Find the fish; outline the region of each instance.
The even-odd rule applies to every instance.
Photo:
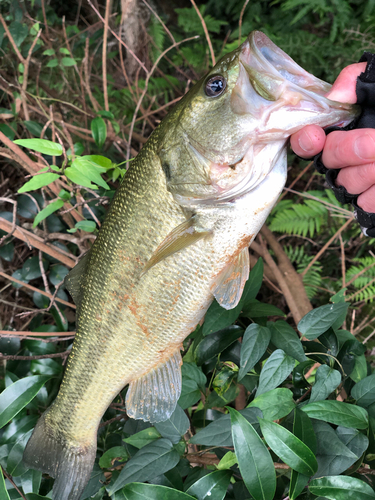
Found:
[[[91,250],[68,274],[65,284],[77,307],[77,331],[58,395],[50,407],[40,418],[24,451],[24,464],[54,477],[53,498],[57,500],[78,500],[89,479],[96,456],[97,431],[102,416],[117,394],[128,385],[126,396],[126,410],[129,417],[154,423],[168,419],[175,409],[181,390],[182,342],[203,319],[214,298],[227,310],[238,305],[249,271],[249,246],[263,225],[285,184],[287,171],[286,149],[289,136],[309,123],[323,126],[348,123],[357,115],[357,108],[348,104],[330,101],[323,95],[331,89],[329,85],[305,71],[261,32],[252,32],[239,48],[225,55],[177,104],[157,127],[132,163],[118,189]]]

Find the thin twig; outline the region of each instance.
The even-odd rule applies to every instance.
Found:
[[[109,111],[108,95],[107,80],[107,47],[108,33],[109,19],[112,1],[111,0],[107,0],[106,3],[105,15],[104,24],[103,40],[102,51],[102,66],[103,88],[104,101],[105,111]]]
[[[27,500],[26,498],[14,482],[11,475],[8,474],[2,466],[0,466],[2,470],[4,476],[9,480],[16,490],[23,500]]]
[[[52,295],[37,288],[31,285],[6,274],[0,271],[0,276],[23,286],[31,290],[39,293],[51,299],[52,299]],[[76,309],[75,305],[57,297],[56,296],[55,300],[65,305],[74,309]]]
[[[2,24],[4,28],[6,34],[17,56],[21,63],[25,64],[26,60],[25,59],[20,52],[13,38],[5,21],[2,15],[0,13],[0,21]]]
[[[248,5],[249,1],[250,0],[245,0],[245,2],[241,10],[239,21],[239,37],[238,42],[240,45],[241,41],[242,23],[244,13],[247,5]]]
[[[60,353],[53,353],[41,355],[24,356],[16,355],[5,355],[1,353],[0,354],[0,360],[16,360],[25,361],[41,359],[56,358],[63,358],[69,355],[71,351],[72,350],[68,350]]]
[[[200,19],[206,38],[209,48],[212,62],[212,66],[215,66],[216,63],[215,58],[214,52],[206,24],[203,17],[196,4],[194,0],[190,0],[193,6],[197,13],[197,14]]]
[[[354,219],[354,216],[351,214],[352,215],[336,232],[326,243],[322,248],[313,258],[301,274],[303,276],[305,276],[308,271],[326,250],[330,245],[349,225]]]
[[[40,332],[20,331],[16,331],[0,330],[0,337],[23,337],[27,338],[42,337],[68,337],[61,339],[55,339],[55,341],[68,340],[74,338],[76,332],[72,331],[64,332]],[[48,341],[52,341],[54,339],[48,339]],[[47,340],[42,340],[45,341]]]

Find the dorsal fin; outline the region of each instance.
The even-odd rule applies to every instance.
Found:
[[[86,272],[87,267],[89,259],[89,252],[87,252],[70,272],[65,276],[64,283],[72,298],[77,307],[77,311],[78,313],[81,304],[82,298],[81,288],[82,284],[82,280]]]
[[[216,282],[216,286],[213,292],[215,298],[222,307],[226,309],[232,309],[237,306],[241,297],[245,283],[248,279],[250,266],[249,257],[249,250],[246,246],[231,263],[226,266],[220,274]]]
[[[210,234],[211,234],[211,231],[199,227],[197,223],[196,216],[193,216],[172,230],[155,250],[146,264],[140,276],[142,276],[150,269],[159,262],[163,260],[167,257],[195,243]]]
[[[150,370],[147,374],[131,382],[126,395],[126,409],[128,416],[134,419],[140,419],[154,423],[167,420],[174,411],[181,392],[181,368],[182,360],[179,348],[167,361]]]

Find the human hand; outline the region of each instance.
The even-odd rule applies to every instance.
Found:
[[[375,129],[357,129],[349,131],[335,131],[326,136],[322,128],[314,125],[310,125],[305,127],[298,132],[291,136],[291,146],[295,153],[302,157],[309,158],[323,150],[322,159],[324,165],[328,168],[341,169],[336,180],[337,185],[343,185],[350,194],[359,194],[357,204],[366,212],[375,213]],[[327,96],[330,99],[342,102],[355,103],[356,99],[355,87],[358,75],[366,69],[366,62],[351,65],[343,69]]]

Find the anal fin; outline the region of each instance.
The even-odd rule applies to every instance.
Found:
[[[150,269],[159,262],[171,255],[195,243],[210,234],[211,234],[211,231],[201,228],[197,224],[196,217],[192,215],[192,217],[175,228],[171,231],[156,249],[146,264],[140,276],[142,276]]]
[[[246,246],[231,263],[225,267],[219,276],[213,294],[218,303],[225,309],[232,309],[237,306],[242,295],[243,289],[248,278],[250,266],[249,255],[249,250]]]
[[[131,382],[128,389],[126,397],[126,410],[129,417],[136,419],[140,419],[154,423],[160,422],[168,419],[174,411],[181,392],[181,369],[182,359],[179,349],[167,361],[151,370],[149,373]]]

